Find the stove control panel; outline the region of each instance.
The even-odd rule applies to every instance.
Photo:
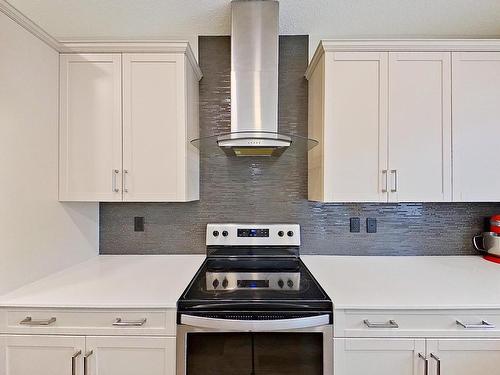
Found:
[[[233,290],[238,289],[242,290],[249,289],[284,290],[300,290],[300,272],[283,272],[265,273],[255,272],[251,273],[245,272],[206,272],[206,287],[207,291],[212,291]]]
[[[207,246],[300,246],[300,226],[297,224],[254,224],[207,224],[206,240]]]

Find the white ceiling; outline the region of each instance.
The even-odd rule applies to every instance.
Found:
[[[282,34],[310,34],[312,51],[320,38],[351,37],[461,37],[500,36],[500,0],[280,0],[280,22]],[[7,0],[15,7],[57,39],[61,40],[76,39],[187,39],[197,48],[197,35],[228,35],[230,28],[230,0]]]

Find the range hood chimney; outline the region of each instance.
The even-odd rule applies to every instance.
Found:
[[[279,156],[291,143],[290,137],[278,137],[278,66],[279,44],[279,2],[272,0],[232,0],[231,5],[231,134],[218,140],[218,144],[226,154],[234,156]]]
[[[218,146],[229,156],[280,156],[294,141],[307,141],[308,148],[316,146],[317,142],[303,137],[280,134],[278,130],[278,69],[279,47],[279,2],[275,0],[232,0],[231,6],[231,132],[214,137],[208,137],[212,142],[215,137]],[[201,139],[192,141],[194,145],[201,144]]]

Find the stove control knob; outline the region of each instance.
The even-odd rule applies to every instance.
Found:
[[[295,285],[294,284],[293,281],[289,279],[287,282],[288,287],[291,288]]]
[[[212,284],[215,290],[217,287],[218,287],[219,283],[218,279],[215,279]]]
[[[228,280],[226,279],[224,279],[222,283],[223,288],[227,288],[228,284]]]
[[[288,231],[287,233],[288,237],[292,237],[294,235],[293,231]]]
[[[283,237],[284,236],[284,232],[280,230],[279,232],[278,230],[278,235],[279,237]]]
[[[213,236],[216,237],[220,236],[219,235],[219,231],[215,230],[213,232]]]
[[[284,286],[284,284],[283,280],[280,279],[278,282],[278,286],[281,288],[285,287]]]
[[[224,230],[222,233],[223,236],[226,237],[228,236],[228,232]]]

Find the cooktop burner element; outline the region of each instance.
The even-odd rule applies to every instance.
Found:
[[[178,305],[179,316],[183,314],[203,315],[209,313],[223,316],[233,312],[241,313],[251,311],[254,317],[259,313],[282,312],[286,315],[295,311],[310,315],[331,313],[333,304],[299,257],[300,235],[300,226],[295,224],[208,224],[207,229],[207,258],[179,300]]]

